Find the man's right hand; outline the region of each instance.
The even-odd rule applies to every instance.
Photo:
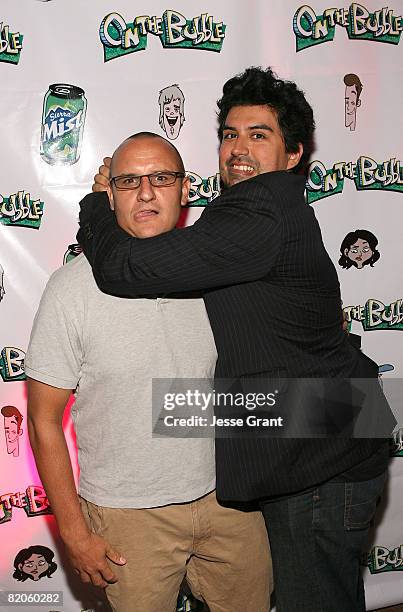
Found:
[[[118,565],[125,565],[126,559],[111,547],[105,539],[89,531],[87,538],[64,540],[69,559],[74,570],[80,577],[83,583],[91,583],[96,586],[104,588],[109,584],[117,582],[117,578],[110,566],[108,559]]]
[[[107,185],[108,187],[110,177],[110,173],[111,157],[105,157],[103,160],[103,165],[100,166],[98,173],[94,177],[94,182],[92,186],[92,191],[97,192],[106,191]]]

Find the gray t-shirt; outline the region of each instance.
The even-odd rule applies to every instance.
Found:
[[[51,275],[35,318],[25,362],[26,376],[58,388],[76,389],[76,399],[71,412],[76,432],[80,473],[79,494],[97,505],[112,507],[146,508],[194,500],[215,488],[214,439],[152,438],[152,378],[213,378],[217,354],[203,299],[126,299],[103,294],[96,286],[91,269],[85,257],[81,255]]]

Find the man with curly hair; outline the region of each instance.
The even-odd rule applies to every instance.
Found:
[[[305,178],[296,174],[308,157],[314,130],[313,112],[302,91],[294,83],[277,78],[271,69],[250,68],[226,82],[218,106],[219,163],[224,192],[203,213],[193,226],[175,230],[148,240],[137,241],[117,228],[104,194],[90,194],[82,203],[78,240],[91,264],[98,287],[109,294],[133,296],[205,289],[204,299],[218,350],[216,380],[229,379],[241,389],[268,381],[315,379],[377,378],[377,365],[352,345],[342,329],[340,292],[336,271],[324,247],[313,209],[304,200]],[[336,435],[280,437],[256,435],[220,437],[216,430],[217,496],[226,502],[261,499],[272,548],[277,612],[365,612],[365,599],[359,563],[378,498],[384,486],[389,449],[385,439],[342,437]],[[301,403],[298,394],[284,406],[287,416],[311,420],[309,402]],[[352,420],[352,406],[339,404],[334,394],[325,404],[333,416]],[[235,406],[216,406],[217,417],[239,414]],[[105,182],[98,174],[96,182]],[[107,174],[105,166],[99,174]]]

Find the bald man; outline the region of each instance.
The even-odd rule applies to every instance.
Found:
[[[104,587],[113,610],[121,612],[173,612],[181,581],[185,575],[194,595],[205,601],[211,612],[267,612],[272,583],[269,547],[262,514],[221,507],[215,499],[215,473],[213,439],[152,439],[152,378],[213,378],[216,358],[215,344],[202,299],[170,297],[131,300],[105,295],[96,286],[88,260],[82,254],[53,274],[45,290],[35,321],[25,362],[28,385],[29,435],[39,471],[73,567],[83,581]],[[188,196],[189,184],[180,155],[172,143],[152,133],[139,133],[124,141],[113,154],[108,192],[109,201],[120,228],[136,238],[150,238],[174,228]],[[79,496],[74,484],[70,460],[62,428],[63,412],[73,389],[77,397],[71,412],[76,430],[80,473]]]

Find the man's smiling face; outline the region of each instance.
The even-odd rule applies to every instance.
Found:
[[[223,183],[228,187],[257,175],[268,172],[291,169],[297,165],[302,155],[302,144],[297,152],[287,152],[282,134],[275,111],[265,105],[249,105],[245,106],[234,106],[229,110],[223,129],[223,136],[219,153],[220,172]]]

